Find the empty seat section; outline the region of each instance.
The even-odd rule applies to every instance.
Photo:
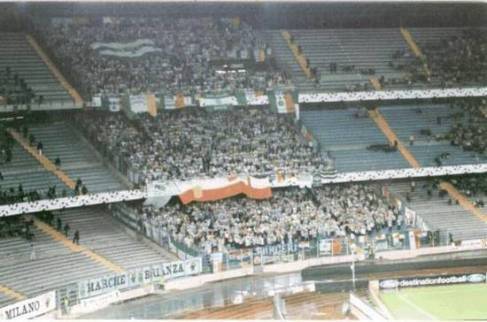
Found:
[[[356,114],[360,109],[350,108],[348,109],[322,110],[302,111],[301,118],[306,127],[310,130],[321,145],[322,150],[330,151],[335,160],[335,166],[339,172],[367,171],[371,170],[392,169],[409,168],[408,164],[402,157],[398,151],[392,152],[371,151],[367,149],[367,146],[381,144],[387,145],[388,141],[372,120],[366,116],[357,117]]]
[[[39,126],[35,126],[30,129],[37,139],[43,143],[43,152],[53,163],[58,156],[61,161],[61,168],[69,177],[75,181],[80,178],[86,186],[89,192],[99,192],[120,190],[124,187],[95,155],[87,143],[79,138],[68,125],[61,122]]]

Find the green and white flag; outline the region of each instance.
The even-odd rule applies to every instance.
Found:
[[[276,90],[275,95],[275,100],[278,113],[286,113],[288,112],[286,106],[285,98],[284,93],[279,91],[278,93]]]
[[[163,51],[160,48],[156,47],[154,41],[147,39],[140,39],[135,41],[126,43],[118,42],[102,43],[104,42],[96,42],[90,45],[91,48],[96,51],[101,55],[107,56],[111,56],[129,58],[140,57],[146,54]]]
[[[148,107],[147,96],[145,95],[130,95],[129,99],[130,105],[130,110],[134,113],[143,113],[148,112]]]

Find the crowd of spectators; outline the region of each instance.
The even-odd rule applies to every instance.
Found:
[[[23,105],[29,105],[35,101],[40,104],[39,101],[43,100],[42,96],[36,96],[32,88],[27,84],[25,80],[16,73],[12,71],[10,67],[5,67],[5,69],[0,72],[0,105],[12,105],[16,106]]]
[[[68,193],[65,188],[61,190],[57,189],[55,185],[47,188],[47,190],[24,190],[23,185],[19,184],[17,188],[11,187],[7,189],[2,189],[1,182],[3,179],[3,174],[0,183],[0,205],[17,203],[22,202],[30,202],[37,201],[43,199],[53,199],[57,197],[68,197]]]
[[[7,163],[9,163],[12,161],[13,153],[13,148],[14,140],[9,134],[6,130],[6,127],[2,124],[0,122],[0,165]],[[3,177],[1,171],[0,172],[0,181]]]
[[[31,229],[33,223],[31,220],[27,220],[22,216],[8,216],[10,217],[0,218],[0,239],[4,238],[21,237],[27,240],[32,240],[33,236]]]
[[[64,70],[75,79],[81,80],[82,92],[90,96],[102,93],[117,93],[129,91],[136,94],[148,92],[176,94],[195,95],[208,92],[221,92],[242,89],[264,90],[277,85],[288,85],[289,81],[284,73],[279,72],[271,63],[272,51],[249,25],[229,19],[196,18],[174,19],[125,17],[112,19],[103,23],[75,24],[39,24],[38,33]],[[153,42],[148,53],[137,57],[119,57],[104,54],[99,50],[92,48],[94,43],[118,43],[125,44],[144,39]],[[230,70],[223,67],[233,63],[254,62],[259,61],[262,50],[265,54],[267,63],[255,68],[245,66]]]
[[[473,201],[474,205],[478,207],[484,207],[487,200],[487,174],[469,174],[467,175],[450,177],[448,179],[452,184]]]
[[[279,171],[283,174],[296,174],[300,172],[312,173],[324,169],[328,163],[317,150],[301,136],[296,127],[288,116],[276,114],[264,109],[234,109],[227,111],[210,112],[204,109],[189,109],[162,113],[155,118],[143,115],[138,121],[139,126],[130,126],[122,115],[94,116],[83,115],[76,121],[86,128],[95,140],[95,144],[109,149],[112,154],[122,156],[133,169],[141,174],[144,180],[163,180],[222,177],[241,174],[252,175],[267,175]]]
[[[452,106],[460,108],[461,112],[455,114],[453,117],[454,122],[451,129],[444,138],[450,141],[452,145],[461,146],[464,150],[473,151],[484,157],[486,156],[487,146],[487,101],[484,99],[479,99],[472,98],[466,99],[456,100],[452,102]]]
[[[456,34],[435,42],[421,43],[420,46],[422,50],[423,56],[414,60],[409,60],[405,62],[400,61],[401,55],[396,55],[390,64],[399,70],[404,70],[408,72],[411,83],[416,84],[426,84],[438,86],[445,88],[457,86],[466,86],[484,84],[487,82],[487,46],[484,45],[487,41],[487,36],[483,30],[477,29],[465,29]]]
[[[171,203],[160,209],[149,207],[139,208],[140,222],[148,222],[160,228],[168,237],[193,248],[203,250],[208,253],[216,250],[221,251],[238,248],[245,248],[295,242],[316,240],[318,236],[322,238],[337,238],[346,236],[353,239],[363,236],[371,236],[385,229],[400,228],[404,222],[396,207],[390,204],[377,193],[374,186],[357,184],[345,184],[321,187],[312,190],[295,188],[274,191],[273,196],[267,200],[255,200],[239,197],[208,203],[194,203],[187,205]]]

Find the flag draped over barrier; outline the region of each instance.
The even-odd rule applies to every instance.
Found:
[[[148,112],[148,103],[147,98],[149,98],[145,95],[130,95],[129,98],[130,110],[134,113],[141,113]]]
[[[199,102],[201,107],[214,106],[235,106],[240,105],[236,96],[228,95],[222,95],[220,96],[211,96],[201,97],[199,98]]]
[[[243,194],[252,199],[267,199],[272,197],[272,191],[268,179],[262,179],[248,178],[246,181],[238,178],[218,183],[214,181],[206,185],[203,181],[201,185],[194,186],[179,195],[180,200],[184,205],[194,201],[206,202],[219,200]]]
[[[106,110],[108,110],[112,112],[119,112],[121,107],[121,102],[120,97],[112,95],[110,96],[104,96],[99,98],[101,99],[96,98],[94,102],[97,104],[101,104],[101,107]]]

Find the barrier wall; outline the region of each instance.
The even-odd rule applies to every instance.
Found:
[[[136,269],[121,273],[116,273],[86,280],[78,283],[79,297],[81,299],[89,298],[110,292],[126,289],[133,288],[152,283],[159,283],[166,280],[194,275],[198,275],[202,273],[202,258],[193,258],[183,261],[178,261],[158,264]]]
[[[367,320],[378,321],[384,321],[387,319],[377,312],[370,306],[365,302],[363,301],[357,296],[352,293],[350,295],[349,302],[351,307],[352,313],[353,314],[357,316],[358,315]]]
[[[487,87],[479,87],[461,88],[460,87],[443,89],[439,88],[427,89],[378,90],[374,91],[338,92],[313,92],[299,93],[297,97],[294,101],[299,104],[302,103],[327,103],[350,102],[366,101],[399,100],[426,99],[443,98],[483,97],[487,95]],[[159,105],[164,109],[170,109],[181,108],[185,106],[197,106],[196,101],[200,107],[231,106],[263,106],[271,104],[275,92],[283,91],[283,89],[275,88],[270,91],[267,95],[259,95],[252,90],[247,89],[242,92],[229,93],[222,95],[213,94],[209,93],[199,97],[164,96],[161,100]],[[108,98],[103,99],[101,95],[94,96],[91,106],[99,106],[103,100],[108,101]],[[297,57],[304,61],[303,55],[298,55]],[[120,109],[116,107],[109,110],[116,111]],[[294,88],[288,88],[284,89],[294,91]],[[119,97],[110,97],[113,101]],[[292,45],[294,50],[296,45]]]
[[[81,300],[79,304],[72,306],[69,310],[63,317],[74,318],[81,315],[91,313],[109,306],[110,305],[146,296],[155,293],[156,291],[155,285],[152,284],[143,286],[133,289],[125,291],[114,291],[107,293],[94,297],[87,299]]]
[[[80,282],[78,288],[80,292],[76,305],[72,306],[71,313],[78,314],[84,313],[101,308],[105,305],[149,294],[154,291],[154,286],[163,282],[166,290],[181,290],[199,287],[207,283],[253,275],[257,273],[268,273],[277,274],[291,272],[302,271],[303,280],[317,280],[324,277],[328,279],[333,277],[333,274],[350,274],[350,268],[348,264],[353,260],[360,262],[365,260],[364,255],[345,255],[341,256],[316,258],[305,260],[300,260],[293,262],[268,265],[258,265],[210,274],[206,274],[183,277],[187,275],[200,274],[201,270],[191,270],[187,271],[183,268],[191,266],[182,262],[168,263],[162,264],[162,268],[158,270],[157,265],[134,270],[126,274],[114,274]],[[486,265],[487,258],[467,258],[469,259],[437,260],[433,262],[427,259],[420,261],[416,260],[403,262],[387,262],[383,264],[377,263],[373,265],[355,265],[356,272],[362,274],[368,270],[375,272],[397,271],[410,269],[450,267],[480,265]],[[474,243],[464,246],[453,246],[432,248],[418,249],[410,251],[391,251],[394,255],[389,257],[395,259],[406,259],[427,254],[433,254],[471,250],[485,249],[484,244],[480,243]],[[47,310],[37,310],[36,316],[53,310],[51,306],[57,302],[51,293],[52,300],[46,301]],[[4,312],[12,307],[21,307],[14,312],[19,312],[23,304],[36,299],[19,302],[4,308],[0,312]],[[321,284],[316,284],[315,289],[320,290]],[[333,264],[345,264],[336,266],[329,266]],[[193,260],[201,261],[200,257]],[[359,286],[362,281],[357,280]]]
[[[440,254],[468,251],[482,249],[487,249],[487,244],[480,242],[475,242],[471,244],[469,242],[459,246],[450,245],[446,246],[430,247],[420,248],[412,250],[403,250],[383,252],[377,254],[377,258],[380,259],[394,260],[412,258],[420,256]]]
[[[471,274],[460,274],[448,275],[434,276],[414,277],[394,279],[380,280],[379,283],[379,288],[384,290],[391,289],[428,286],[449,285],[455,284],[484,283],[486,282],[486,273],[473,273]]]
[[[48,210],[52,210],[72,208],[102,204],[136,200],[142,199],[146,197],[145,191],[141,190],[128,190],[124,191],[120,191],[92,194],[61,198],[41,200],[32,202],[24,202],[0,206],[0,217],[11,216],[21,214],[33,213]]]
[[[422,258],[413,258],[390,261],[357,262],[355,266],[355,272],[358,280],[368,280],[368,276],[372,274],[393,273],[397,274],[401,272],[408,272],[422,270],[464,267],[470,267],[483,266],[487,265],[487,258],[468,258],[450,256],[439,259],[432,259],[428,257]],[[312,280],[316,281],[325,282],[336,279],[340,280],[345,276],[351,279],[351,270],[349,264],[333,266],[320,266],[310,267],[302,271],[302,277],[304,281]]]
[[[251,197],[258,198],[268,198],[271,193],[271,188],[276,188],[294,186],[304,187],[312,185],[314,179],[312,175],[306,173],[297,176],[283,177],[279,180],[274,180],[269,177],[262,178],[244,177],[237,177],[231,180],[227,178],[201,179],[196,179],[188,181],[152,182],[147,186],[147,190],[132,190],[92,194],[70,197],[19,203],[0,206],[0,217],[39,212],[45,210],[54,210],[126,201],[137,200],[148,198],[160,198],[169,200],[171,196],[184,194],[185,200],[210,199],[217,197],[211,190],[216,189],[226,188],[238,182],[244,183],[237,186],[237,190],[242,189]],[[356,172],[341,173],[321,179],[321,184],[386,180],[393,179],[418,178],[471,173],[487,173],[487,162],[483,164],[454,166],[414,168],[391,170]],[[236,194],[232,187],[220,196]]]
[[[367,101],[390,100],[400,100],[423,99],[439,98],[462,97],[480,97],[487,96],[487,87],[473,87],[469,88],[430,89],[392,90],[368,91],[346,92],[332,92],[310,93],[299,93],[299,103],[342,102]]]
[[[0,309],[0,320],[23,320],[30,319],[41,316],[47,313],[54,311],[56,308],[56,301],[55,290],[26,300],[25,300],[9,305]]]

